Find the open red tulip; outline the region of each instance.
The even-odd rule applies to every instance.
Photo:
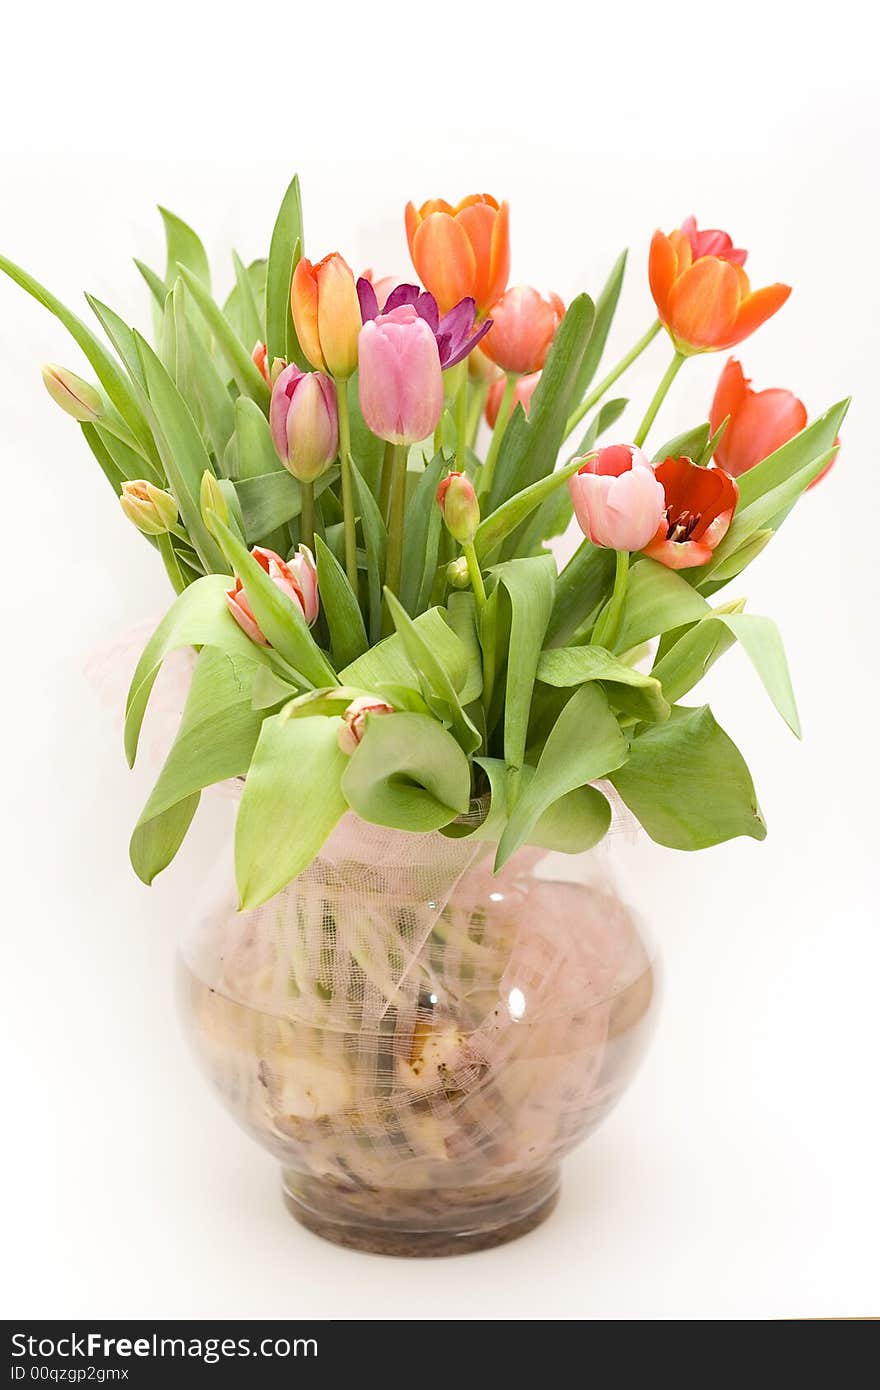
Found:
[[[644,547],[644,553],[672,569],[690,568],[708,563],[714,550],[728,530],[738,499],[738,485],[728,473],[716,466],[700,467],[687,457],[669,457],[655,467],[655,477],[663,485],[666,507],[653,540]]]

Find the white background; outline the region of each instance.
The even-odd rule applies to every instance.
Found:
[[[182,4],[29,6],[7,12],[0,128],[0,246],[84,312],[83,287],[145,325],[148,299],[129,257],[161,264],[160,200],[201,229],[222,285],[230,284],[229,245],[249,258],[265,251],[276,205],[295,167],[303,176],[309,253],[340,249],[357,268],[405,272],[404,201],[487,189],[513,202],[513,279],[563,293],[597,289],[621,245],[631,245],[631,265],[608,359],[623,351],[652,319],[644,266],[650,233],[693,212],[748,247],[754,284],[782,278],[796,287],[788,305],[739,352],[757,386],[791,386],[814,413],[852,391],[841,462],[747,575],[751,610],[776,616],[786,640],[806,733],[800,746],[778,720],[739,651],[714,672],[706,693],[751,763],[771,835],[692,856],[645,852],[667,976],[657,1041],[637,1082],[606,1126],[566,1163],[562,1203],[550,1223],[514,1247],[420,1266],[342,1252],[302,1232],[282,1210],[274,1164],[235,1129],[199,1079],[179,1033],[171,986],[175,938],[220,841],[225,809],[206,805],[177,864],[148,891],[127,867],[127,838],[149,786],[149,768],[126,772],[118,727],[82,676],[87,654],[167,603],[164,575],[118,511],[73,424],[51,406],[38,379],[43,360],[83,366],[60,326],[12,285],[0,283],[0,495],[2,499],[3,961],[3,1312],[9,1316],[730,1319],[880,1313],[877,1094],[880,949],[876,908],[877,533],[878,91],[864,5],[806,6],[656,7],[492,6],[492,16],[454,0],[441,6],[213,7],[211,20]],[[664,407],[652,440],[704,419],[721,358],[691,363]],[[659,340],[625,383],[644,402],[669,351]]]

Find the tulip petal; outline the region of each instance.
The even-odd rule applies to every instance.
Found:
[[[731,345],[741,300],[739,268],[715,257],[705,257],[694,264],[675,280],[669,293],[667,308],[667,323],[676,340],[685,345],[700,349],[712,349]]]
[[[307,359],[315,369],[326,371],[326,364],[321,347],[318,325],[318,288],[312,265],[306,258],[301,258],[296,265],[291,282],[291,310],[298,341]]]
[[[510,272],[509,204],[505,200],[499,208],[492,231],[489,270],[489,278],[486,299],[481,307],[485,308],[490,307],[504,292],[508,283]]]
[[[805,428],[808,415],[803,404],[792,392],[777,387],[760,392],[746,392],[737,410],[728,412],[732,417],[716,453],[716,461],[733,476],[737,477],[767,457]]]
[[[356,287],[360,306],[362,322],[375,319],[379,313],[379,304],[374,286],[366,277],[362,276],[357,279]]]
[[[476,271],[472,289],[465,293],[471,292],[478,305],[486,308],[491,302],[490,293],[492,286],[492,255],[493,233],[499,214],[486,202],[467,204],[456,216],[456,224],[463,228],[469,240],[475,259]]]
[[[645,547],[643,553],[647,556],[674,570],[696,567],[708,563],[712,556],[711,546],[692,540],[685,542],[674,542],[666,539],[664,527],[662,538],[657,538],[650,544]]]
[[[677,258],[672,242],[666,234],[659,230],[654,233],[651,244],[649,258],[649,285],[660,317],[666,324],[669,294],[677,272]]]
[[[722,453],[728,446],[736,416],[746,400],[748,393],[749,380],[745,378],[741,365],[736,358],[730,358],[725,365],[717,384],[709,416],[710,429],[713,434],[719,429],[724,420],[730,418],[730,422],[714,456],[723,467]]]
[[[389,294],[383,307],[383,313],[388,313],[399,307],[407,305],[415,305],[420,297],[421,292],[418,286],[407,283],[403,283],[394,287]]]
[[[743,300],[736,316],[733,332],[722,345],[727,347],[734,346],[752,333],[781,308],[791,294],[791,287],[779,283],[750,292]]]
[[[445,213],[432,213],[419,226],[414,235],[411,255],[420,280],[435,297],[441,309],[446,310],[472,292],[477,274],[477,263],[468,235],[459,223]]]

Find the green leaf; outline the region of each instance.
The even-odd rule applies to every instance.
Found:
[[[86,294],[85,298],[117,352],[131,378],[139,408],[143,410],[146,385],[134,330],[127,324],[108,306],[90,294]],[[150,444],[155,452],[151,433]],[[161,308],[164,312],[164,300]]]
[[[702,592],[707,596],[739,575],[765,548],[775,533],[771,528],[758,530],[734,552],[714,567],[711,580],[700,586]]]
[[[406,538],[402,560],[400,595],[404,608],[413,616],[419,611],[420,600],[427,590],[429,595],[438,562],[438,547],[441,517],[436,500],[437,489],[448,467],[442,453],[438,452],[418,478],[407,505],[405,526]]]
[[[262,340],[263,332],[262,323],[250,274],[235,251],[232,254],[235,273],[237,294],[235,302],[236,332],[245,345],[250,344],[252,352],[256,343]],[[225,308],[224,315],[232,321],[232,317]]]
[[[576,451],[580,457],[589,452],[594,448],[597,441],[621,416],[629,403],[628,398],[613,398],[603,404],[593,417]]]
[[[418,676],[399,633],[395,633],[367,651],[340,672],[340,678],[345,684],[361,687],[369,691],[376,691],[380,684],[398,684],[418,689]],[[412,621],[413,626],[429,649],[435,653],[449,676],[461,702],[466,703],[463,697],[470,687],[469,666],[470,656],[467,646],[457,638],[441,608],[436,607],[428,610]]]
[[[566,483],[581,468],[581,460],[577,459],[520,491],[499,506],[481,521],[476,533],[474,543],[478,557],[482,560],[492,555],[506,538],[538,507]]]
[[[652,461],[656,463],[664,461],[667,457],[687,457],[693,459],[699,458],[706,450],[710,437],[710,427],[708,422],[704,422],[672,438],[660,448],[654,456]]]
[[[179,268],[180,275],[191,294],[213,336],[216,346],[224,358],[241,393],[250,397],[264,410],[268,411],[271,390],[253,361],[250,352],[242,343],[216,303],[200,280],[181,264]]]
[[[528,835],[528,844],[563,853],[579,854],[591,848],[602,839],[610,825],[611,809],[605,797],[593,787],[585,786],[565,794],[543,812]],[[475,760],[485,771],[489,780],[491,797],[489,811],[485,820],[473,830],[453,826],[444,832],[457,838],[466,838],[498,844],[506,824],[509,810],[507,803],[508,776],[505,762],[497,759],[481,758]],[[527,789],[535,775],[535,768],[523,766],[518,784],[521,792]]]
[[[374,497],[378,497],[385,443],[370,431],[365,422],[360,407],[358,381],[358,374],[356,373],[348,380],[347,391],[351,440],[351,454],[362,476],[367,483]]]
[[[225,595],[230,583],[228,576],[210,575],[196,581],[181,594],[163,618],[144,649],[133,676],[127,698],[124,736],[126,756],[130,767],[134,764],[142,722],[151,691],[163,661],[174,650],[189,646],[211,646],[238,660],[255,660],[268,663],[272,660],[268,650],[254,645],[239,627],[228,610]]]
[[[698,850],[741,836],[764,840],[767,829],[757,803],[751,776],[739,750],[715,720],[709,707],[676,707],[665,724],[647,726],[632,742],[628,762],[611,775],[612,784],[653,840],[673,849]]]
[[[119,496],[123,482],[129,479],[129,475],[121,470],[112,456],[94,425],[87,422],[81,422],[80,427],[88,445],[117,497]]]
[[[350,586],[345,571],[320,537],[315,536],[315,548],[320,599],[329,630],[333,663],[340,670],[367,650],[368,642],[358,601]]]
[[[384,576],[387,541],[386,527],[372,492],[356,465],[352,461],[351,468],[360,516],[367,566],[370,640],[374,643],[378,641],[382,625],[382,585]]]
[[[677,630],[671,630],[659,645],[651,675],[660,681],[665,698],[671,703],[676,703],[700,681],[713,664],[733,645],[736,640],[732,631],[716,620],[719,610],[712,610],[702,620]],[[746,600],[736,600],[735,610],[730,608],[725,611],[740,611]]]
[[[605,687],[611,703],[643,720],[661,721],[669,717],[669,706],[658,679],[653,674],[647,675],[627,665],[602,648],[593,645],[548,650],[542,653],[538,663],[537,679],[545,684],[562,688],[578,686],[590,681],[600,681]]]
[[[533,778],[519,793],[498,846],[495,863],[496,871],[526,842],[539,819],[559,799],[620,767],[627,755],[627,744],[608,705],[607,697],[598,685],[590,682],[577,690],[563,709],[546,742]],[[597,814],[597,829],[601,824],[601,817]],[[600,833],[610,821],[610,814]]]
[[[385,595],[395,627],[409,662],[417,674],[422,695],[435,717],[449,723],[458,742],[466,753],[472,752],[481,743],[481,736],[464,710],[453,673],[456,666],[462,671],[462,684],[469,666],[468,652],[451,628],[447,627],[443,648],[427,641],[420,627],[411,619],[394,594],[386,589]],[[450,650],[453,654],[450,671],[442,657]]]
[[[158,309],[163,310],[168,291],[168,287],[160,275],[139,259],[134,258],[134,263],[150,290],[155,305]]]
[[[492,485],[490,510],[494,510],[510,497],[553,471],[564,438],[568,415],[572,406],[594,316],[593,302],[584,294],[573,301],[557,331],[539,382],[531,401],[528,420],[519,406],[515,411],[504,434]]]
[[[595,313],[585,352],[580,367],[574,394],[575,404],[581,401],[594,377],[602,357],[619,298],[625,271],[628,252],[624,250],[619,256],[596,302]]]
[[[460,592],[449,595],[446,615],[449,625],[467,654],[467,667],[463,682],[456,671],[454,682],[462,705],[467,706],[479,698],[483,688],[482,655],[478,633],[478,619],[475,599],[473,593]]]
[[[264,720],[250,767],[236,823],[235,864],[240,910],[252,910],[276,894],[308,866],[348,807],[339,785],[347,760],[336,742],[341,720],[321,717],[286,721],[277,715]]]
[[[215,516],[212,524],[225,557],[243,584],[256,621],[271,645],[307,683],[319,687],[339,683],[330,662],[315,641],[306,623],[302,609],[278,588],[263,568],[251,555],[242,541]]]
[[[205,526],[201,516],[199,498],[202,474],[212,466],[204,443],[187,405],[154,351],[139,333],[135,336],[149,396],[150,409],[156,420],[155,433],[161,459],[170,485],[179,505],[181,515],[194,547],[208,570],[222,573],[226,568],[222,553]]]
[[[275,449],[268,420],[258,405],[246,396],[240,396],[234,403],[234,426],[237,443],[236,457],[237,463],[236,481],[255,478],[271,474],[289,477]],[[299,514],[300,487],[295,483],[296,510],[282,518],[284,522]],[[273,525],[264,527],[262,534],[280,524],[277,520]]]
[[[284,195],[271,238],[266,285],[266,336],[269,360],[279,357],[304,365],[302,354],[297,342],[290,309],[290,294],[292,275],[303,246],[303,225],[299,177],[294,176]]]
[[[131,863],[139,877],[147,884],[173,859],[196,808],[202,788],[246,773],[257,741],[262,716],[251,708],[251,688],[255,674],[261,669],[257,661],[204,646],[196,665],[180,727],[162,770],[133,833],[130,846]]]
[[[225,382],[220,375],[201,336],[188,320],[187,325],[187,343],[190,361],[191,377],[195,394],[204,416],[206,431],[219,466],[222,465],[225,451],[235,429],[235,409],[233,401]]]
[[[643,558],[630,571],[621,630],[615,646],[618,651],[627,651],[643,642],[668,630],[700,619],[709,611],[708,604],[680,574],[651,559]]]
[[[165,281],[168,286],[173,285],[178,273],[177,266],[183,266],[204,285],[210,293],[211,282],[210,271],[207,254],[199,237],[187,223],[170,211],[160,206],[159,211],[163,221],[165,231],[167,251]]]
[[[597,611],[611,593],[615,568],[615,552],[594,545],[586,538],[557,578],[553,608],[547,632],[547,646],[560,646],[565,644],[593,613]]]
[[[417,832],[438,829],[469,809],[471,780],[468,761],[458,744],[435,719],[416,713],[396,713],[392,715],[367,716],[364,736],[342,777],[342,789],[351,808],[365,820],[375,824]]]
[[[85,355],[110,398],[137,439],[150,452],[153,448],[153,441],[132,388],[112,356],[84,322],[71,312],[47,289],[20,267],[5,257],[0,256],[0,269],[58,319],[71,335]]]
[[[266,710],[287,701],[297,694],[297,687],[281,676],[269,666],[260,666],[254,676],[251,694],[251,705],[256,710]]]
[[[511,609],[511,623],[507,667],[504,719],[504,757],[512,768],[520,768],[524,761],[527,733],[533,688],[539,659],[553,604],[556,570],[552,555],[511,560],[494,568],[492,572],[509,597]]]

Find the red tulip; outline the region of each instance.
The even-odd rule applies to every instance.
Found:
[[[644,547],[644,553],[673,569],[689,568],[707,563],[713,552],[728,530],[738,499],[738,485],[728,473],[716,466],[700,467],[687,457],[670,457],[655,467],[655,475],[664,488],[665,509],[653,540]]]
[[[679,351],[689,354],[728,348],[746,338],[781,307],[791,293],[790,287],[779,283],[753,291],[743,267],[747,253],[735,247],[725,231],[699,231],[692,216],[669,235],[657,230],[652,239],[649,262],[649,282],[659,315]]]

